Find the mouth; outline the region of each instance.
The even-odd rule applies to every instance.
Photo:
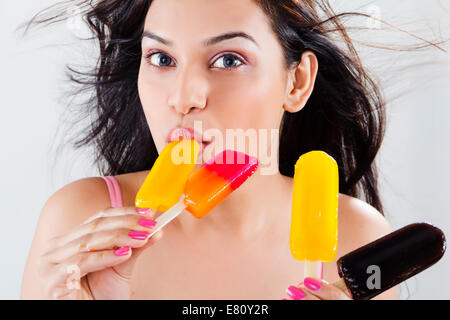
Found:
[[[193,139],[197,141],[201,146],[201,152],[213,141],[209,140],[205,140],[203,136],[198,132],[194,130],[191,128],[182,128],[176,127],[178,128],[174,128],[169,132],[166,140],[169,143],[173,141],[177,141],[185,139]]]

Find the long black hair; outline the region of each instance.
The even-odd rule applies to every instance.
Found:
[[[383,214],[383,207],[380,199],[377,182],[377,169],[374,161],[382,142],[385,130],[385,103],[379,88],[363,66],[356,50],[341,21],[344,15],[365,15],[360,13],[335,14],[327,0],[255,0],[270,19],[272,29],[282,46],[286,69],[299,65],[304,50],[312,50],[318,58],[319,67],[314,90],[305,107],[297,113],[285,113],[281,122],[279,155],[279,170],[282,175],[293,177],[294,165],[299,156],[311,150],[323,150],[332,156],[339,164],[339,192],[363,199]],[[146,15],[152,0],[101,0],[94,2],[86,0],[76,3],[100,48],[97,65],[90,71],[84,72],[68,67],[70,79],[81,86],[79,92],[92,89],[94,93],[83,105],[83,111],[93,119],[82,132],[82,136],[74,142],[76,147],[93,146],[96,153],[95,161],[103,175],[114,175],[150,169],[158,155],[139,99],[137,82],[141,56],[141,39]],[[39,24],[51,24],[68,18],[67,9],[74,1],[64,1],[40,12],[27,24],[27,28]],[[331,37],[337,34],[344,41],[345,47],[339,47]]]

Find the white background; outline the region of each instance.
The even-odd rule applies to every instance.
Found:
[[[0,91],[1,116],[0,121],[1,150],[0,165],[2,172],[0,182],[1,215],[0,230],[0,299],[19,299],[22,273],[41,208],[50,195],[65,184],[82,177],[99,175],[90,164],[89,154],[74,151],[69,148],[56,148],[67,138],[63,135],[66,125],[61,117],[69,102],[64,92],[68,84],[64,72],[65,63],[82,64],[96,57],[87,43],[80,43],[72,33],[83,34],[83,29],[74,29],[75,24],[63,23],[49,29],[34,31],[24,39],[15,30],[19,24],[55,1],[1,1],[0,2]],[[450,54],[433,49],[416,52],[392,52],[380,49],[362,48],[363,61],[376,73],[384,88],[388,102],[388,128],[383,147],[376,161],[380,164],[381,189],[388,219],[394,230],[412,222],[428,221],[440,227],[450,238],[450,150],[449,146],[450,132]],[[368,12],[428,39],[449,38],[450,3],[446,0],[444,8],[439,1],[373,1],[370,7],[367,1],[337,1],[332,1],[337,11],[356,10]],[[450,275],[450,258],[448,252],[439,263],[401,286],[401,299],[450,299]],[[387,32],[376,29],[353,34],[358,40],[394,44],[411,44],[419,42],[413,38],[392,29]],[[378,27],[372,20],[358,19],[355,24]]]

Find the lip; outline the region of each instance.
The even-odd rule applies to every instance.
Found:
[[[201,143],[202,150],[212,142],[204,139],[202,135],[198,132],[191,128],[183,128],[177,127],[172,129],[171,129],[168,134],[166,139],[168,143],[172,142],[173,141],[177,141],[183,139],[192,139],[196,140],[200,145]]]

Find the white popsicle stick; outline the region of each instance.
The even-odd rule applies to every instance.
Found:
[[[322,280],[323,274],[323,263],[320,261],[310,261],[306,260],[304,266],[304,278],[309,277],[317,278]]]
[[[155,227],[152,230],[149,236],[150,237],[155,233],[161,229],[167,224],[179,215],[185,208],[186,207],[184,203],[184,196],[182,196],[180,200],[173,206],[162,214],[157,218],[155,220],[157,223]]]

